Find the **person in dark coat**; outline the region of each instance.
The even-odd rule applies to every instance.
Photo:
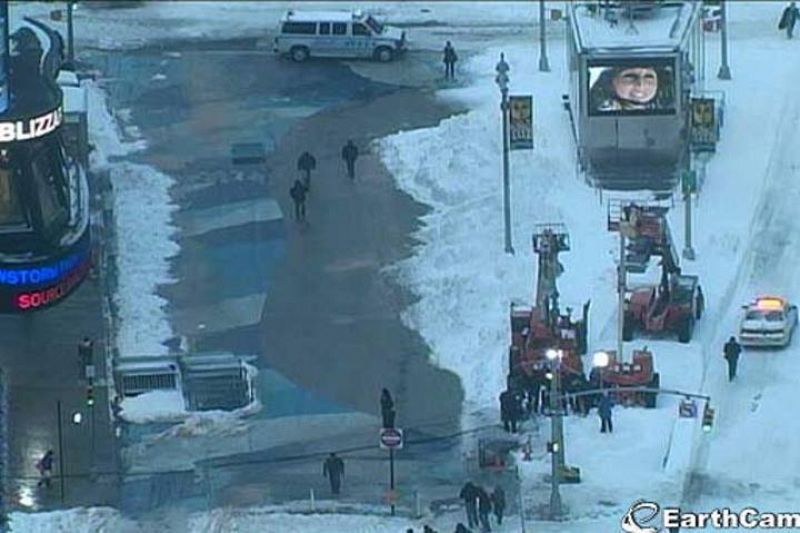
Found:
[[[52,450],[48,450],[41,459],[37,462],[36,467],[40,474],[40,479],[37,484],[37,487],[44,485],[49,488],[51,485],[51,481],[54,457],[54,453]]]
[[[728,365],[728,370],[729,382],[732,382],[736,377],[738,361],[740,354],[742,350],[740,345],[732,335],[724,346],[723,353]]]
[[[445,65],[446,73],[446,79],[454,80],[454,70],[455,64],[458,59],[457,55],[450,41],[447,41],[443,53],[443,61]]]
[[[468,481],[462,488],[458,496],[464,501],[469,528],[472,528],[478,525],[478,518],[477,509],[479,493],[478,488],[473,483]]]
[[[509,388],[501,393],[499,397],[501,414],[501,419],[505,431],[514,433],[516,430],[516,421],[513,416],[515,409],[516,398]]]
[[[307,191],[310,191],[310,187],[311,171],[316,168],[316,160],[313,155],[306,151],[298,158],[297,168],[304,173],[304,185]]]
[[[609,394],[606,391],[600,398],[598,407],[598,411],[601,421],[601,434],[606,432],[613,433],[612,412],[613,404]]]
[[[498,526],[502,524],[503,515],[506,504],[504,491],[501,486],[497,485],[491,495],[492,506],[497,522]]]
[[[323,465],[323,476],[329,479],[332,494],[337,496],[340,492],[341,484],[345,469],[343,460],[337,456],[334,452],[331,452],[329,456],[325,461]]]
[[[347,144],[343,148],[341,154],[342,158],[345,162],[347,167],[348,176],[353,180],[355,179],[355,163],[357,159],[359,154],[358,149],[355,145],[352,140],[348,140]]]
[[[787,39],[793,39],[793,31],[797,21],[800,16],[800,9],[796,6],[796,2],[792,1],[784,10],[781,17],[778,28],[781,30],[785,29],[787,33]]]
[[[488,493],[482,488],[478,486],[478,513],[482,532],[486,533],[491,531],[489,519],[489,515],[492,511],[492,500]]]
[[[294,203],[294,209],[295,219],[299,221],[305,221],[306,213],[305,203],[307,190],[300,180],[296,180],[290,190],[290,195]]]
[[[470,533],[470,530],[462,523],[458,523],[457,525],[454,533]]]
[[[382,391],[380,400],[382,417],[383,424],[383,428],[394,428],[396,412],[394,408],[394,403],[391,395],[387,388],[383,388]]]

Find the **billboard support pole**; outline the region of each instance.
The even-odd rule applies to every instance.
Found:
[[[726,0],[721,0],[720,20],[721,32],[721,65],[718,74],[718,78],[724,80],[731,80],[731,74],[728,62],[728,50],[727,27],[727,13]]]
[[[540,46],[539,71],[545,72],[549,72],[550,68],[547,56],[546,45],[545,9],[545,0],[539,0],[539,16]]]

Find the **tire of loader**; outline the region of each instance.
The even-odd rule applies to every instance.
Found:
[[[657,404],[657,400],[658,392],[647,392],[645,399],[645,408],[655,408]],[[659,373],[654,373],[653,377],[651,381],[648,385],[651,388],[657,389],[660,388],[660,377]]]
[[[693,333],[694,321],[694,316],[686,316],[680,323],[678,330],[678,339],[680,343],[690,343]]]
[[[623,318],[623,322],[622,335],[623,341],[627,342],[633,340],[634,326],[634,319],[630,313],[626,313]]]

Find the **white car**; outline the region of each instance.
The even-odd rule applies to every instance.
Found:
[[[740,325],[739,338],[739,343],[744,346],[775,346],[786,347],[791,341],[793,332],[798,322],[798,310],[796,305],[790,304],[785,298],[776,296],[765,296],[757,298],[754,302],[743,306],[745,312]]]

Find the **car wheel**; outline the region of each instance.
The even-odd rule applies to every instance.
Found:
[[[307,60],[309,56],[309,52],[307,48],[302,46],[298,46],[291,49],[290,53],[292,60],[299,63]]]
[[[393,52],[390,48],[386,47],[379,47],[375,52],[375,56],[378,61],[385,63],[393,61],[394,56]]]

